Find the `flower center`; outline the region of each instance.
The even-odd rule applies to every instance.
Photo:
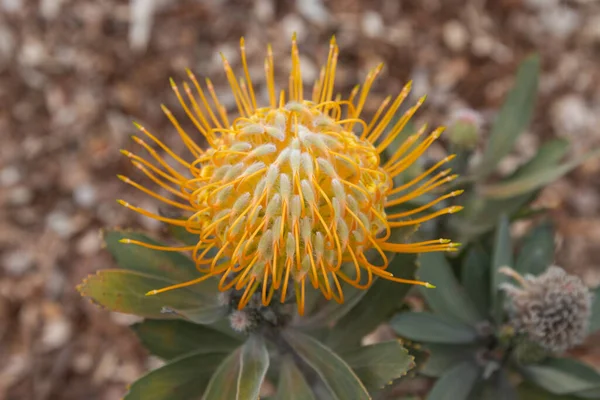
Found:
[[[201,226],[201,242],[206,249],[214,247],[220,252],[212,259],[213,267],[221,260],[235,266],[230,270],[239,274],[236,287],[242,287],[254,280],[257,284],[272,275],[276,289],[282,282],[286,286],[290,273],[297,282],[308,275],[313,284],[321,284],[326,271],[337,269],[345,260],[362,263],[363,253],[371,247],[377,234],[386,228],[384,204],[390,181],[389,175],[379,167],[379,154],[370,142],[360,139],[351,131],[354,120],[339,120],[339,104],[305,102],[291,102],[277,109],[261,108],[248,118],[239,118],[197,161],[202,165],[199,175],[187,183],[196,188],[191,197],[193,206],[199,211],[189,219],[190,226]],[[195,260],[202,265],[203,252],[196,251]],[[329,107],[330,118],[322,112]]]

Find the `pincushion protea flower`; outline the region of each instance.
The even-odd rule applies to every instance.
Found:
[[[243,38],[240,43],[244,76],[238,79],[223,57],[225,71],[235,99],[239,116],[232,120],[218,99],[212,84],[207,80],[208,95],[189,70],[188,75],[196,93],[184,82],[185,98],[172,80],[172,87],[186,114],[208,144],[204,149],[182,128],[172,113],[163,106],[163,110],[176,129],[192,156],[188,161],[176,154],[142,126],[137,125],[142,134],[188,172],[182,173],[171,166],[144,139],[134,136],[134,140],[149,153],[155,165],[129,152],[123,151],[143,173],[178,200],[171,200],[149,190],[125,177],[121,179],[161,201],[190,213],[186,221],[153,214],[119,199],[122,205],[157,220],[183,227],[199,237],[196,245],[184,247],[159,247],[127,239],[123,242],[166,251],[191,251],[201,277],[194,280],[151,291],[150,295],[195,284],[211,277],[220,277],[219,289],[244,291],[238,306],[241,310],[255,293],[261,293],[262,303],[268,306],[276,292],[282,303],[291,289],[295,292],[299,313],[303,314],[307,284],[320,290],[325,298],[343,302],[342,281],[362,289],[368,288],[376,277],[404,283],[432,286],[427,283],[396,278],[386,271],[388,264],[387,252],[412,252],[447,251],[457,247],[447,239],[441,239],[415,243],[393,243],[389,241],[391,229],[418,224],[442,214],[456,212],[459,206],[426,213],[436,203],[461,193],[457,191],[439,197],[430,203],[408,211],[386,214],[385,208],[401,204],[432,191],[455,177],[447,170],[432,175],[450,156],[408,182],[394,188],[393,177],[406,170],[441,135],[442,127],[424,138],[425,127],[407,139],[384,164],[379,155],[390,145],[422,103],[423,98],[386,132],[387,127],[411,88],[409,83],[394,100],[386,98],[369,123],[360,117],[371,86],[382,69],[381,64],[369,73],[362,87],[356,86],[347,100],[333,95],[338,49],[335,39],[331,40],[327,62],[313,88],[310,100],[305,100],[297,43],[293,37],[291,55],[292,63],[288,91],[276,91],[272,51],[269,46],[265,65],[269,103],[259,108],[248,69]],[[357,125],[362,128],[360,134],[352,133]],[[367,257],[367,250],[379,256]]]

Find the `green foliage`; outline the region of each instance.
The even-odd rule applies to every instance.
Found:
[[[529,274],[538,275],[542,273],[547,267],[553,263],[554,257],[554,230],[550,221],[547,220],[537,226],[528,233],[523,240],[523,244],[515,265],[514,269],[521,274]]]
[[[291,356],[286,356],[283,360],[280,371],[279,383],[277,392],[274,400],[314,400],[315,398],[313,393],[303,374],[299,369]]]
[[[518,70],[515,84],[504,104],[493,126],[483,157],[483,163],[478,169],[478,175],[483,178],[493,172],[500,160],[510,152],[517,138],[526,127],[531,119],[537,93],[538,81],[540,66],[539,56],[535,55],[526,59],[521,65]]]
[[[418,278],[423,281],[433,284],[437,288],[431,289],[421,287],[420,290],[432,310],[438,314],[450,317],[466,324],[474,326],[484,319],[485,314],[482,315],[477,308],[469,298],[466,292],[459,284],[453,273],[451,266],[442,253],[426,253],[420,256],[420,266],[418,274]]]
[[[268,369],[270,360],[264,340],[259,336],[250,336],[243,346],[237,349],[220,364],[213,375],[203,396],[203,400],[242,399],[258,399],[261,386]]]
[[[336,400],[353,399],[371,399],[364,385],[348,365],[337,355],[324,345],[315,339],[296,331],[290,331],[283,332],[283,337],[291,347],[306,364],[311,367],[323,382],[330,392],[331,397]]]
[[[342,354],[342,357],[352,369],[367,389],[372,390],[383,388],[391,381],[406,374],[408,370],[414,367],[414,359],[399,341],[389,341],[358,348]]]
[[[590,323],[590,333],[596,332],[596,331],[600,330],[600,286],[593,291],[593,297],[594,295],[592,306],[592,315]]]
[[[502,216],[495,233],[494,244],[494,248],[492,254],[492,261],[490,273],[491,282],[490,289],[492,312],[492,317],[497,324],[503,323],[504,294],[500,291],[500,285],[507,281],[507,277],[499,272],[502,267],[510,267],[513,263],[512,246],[509,227],[509,222],[507,216]]]
[[[490,311],[491,304],[489,295],[491,282],[490,273],[489,269],[481,267],[490,264],[490,255],[479,245],[473,245],[467,251],[461,266],[461,282],[466,292],[474,305],[478,310],[481,315],[488,316]]]
[[[387,384],[404,376],[414,365],[413,358],[398,340],[365,347],[360,346],[360,339],[386,320],[400,305],[409,288],[381,279],[376,281],[368,291],[348,288],[343,292],[351,298],[343,304],[328,302],[324,308],[315,302],[316,309],[305,318],[296,320],[285,328],[274,325],[265,327],[246,336],[234,331],[226,317],[233,311],[220,295],[215,280],[208,280],[199,284],[150,296],[146,292],[199,277],[194,264],[186,255],[175,252],[163,252],[120,241],[130,239],[161,247],[165,245],[142,234],[133,232],[109,231],[105,233],[106,246],[121,269],[107,269],[87,278],[79,287],[80,293],[110,310],[139,315],[148,319],[131,326],[150,353],[166,360],[165,365],[147,374],[131,385],[125,399],[216,399],[231,398],[255,400],[267,376],[277,387],[275,399],[318,399],[325,395],[331,398],[368,398]],[[397,255],[388,269],[396,276],[411,279],[417,267],[415,255]],[[323,343],[308,335],[300,333],[300,329],[324,339],[342,353],[338,355]],[[170,232],[175,236],[185,239],[184,233]]]
[[[410,285],[399,285],[388,280],[378,279],[368,290],[360,302],[347,313],[333,328],[330,332],[327,339],[328,345],[335,349],[345,348],[354,345],[359,345],[360,339],[375,329],[390,317],[400,304],[410,289]],[[412,254],[398,254],[394,258],[387,270],[397,277],[411,280],[417,269],[416,256]]]
[[[423,342],[438,343],[448,343],[461,344],[470,343],[477,339],[477,333],[474,328],[450,317],[424,312],[406,312],[394,316],[390,322],[391,326],[398,334],[409,339]]]
[[[550,358],[539,364],[523,366],[521,370],[524,376],[531,382],[537,385],[551,393],[561,395],[572,394],[579,398],[578,394],[600,389],[600,375],[592,368],[575,360],[566,358]],[[600,398],[598,397],[589,397],[592,398]]]
[[[183,400],[192,400],[200,398],[207,386],[215,368],[228,354],[223,352],[208,352],[204,350],[190,353],[174,359],[163,366],[148,373],[132,384],[124,400],[170,400],[174,399]]]
[[[182,320],[148,320],[134,324],[131,328],[137,335],[144,346],[153,354],[163,359],[168,360],[193,352],[196,352],[204,349],[216,352],[223,352],[228,353],[240,345],[240,341],[215,330],[210,328],[209,326],[192,323]]]
[[[78,288],[82,295],[89,297],[99,304],[113,311],[138,315],[148,318],[174,318],[191,316],[189,319],[197,321],[201,319],[203,323],[213,322],[223,314],[223,309],[215,300],[210,301],[195,289],[185,288],[175,291],[171,291],[153,296],[145,296],[149,291],[171,285],[175,282],[154,276],[134,271],[110,269],[100,271],[95,275],[88,277]]]
[[[544,220],[533,226],[524,237],[522,245],[512,247],[508,218],[502,217],[494,234],[483,236],[478,242],[473,242],[461,257],[452,258],[436,255],[422,255],[419,276],[444,288],[432,296],[430,292],[439,289],[421,290],[430,312],[404,312],[392,317],[390,325],[400,336],[423,344],[432,354],[420,373],[438,378],[427,399],[507,399],[549,399],[600,398],[600,374],[589,366],[570,358],[558,358],[537,344],[534,350],[526,339],[509,324],[509,307],[501,289],[504,282],[517,284],[499,270],[503,267],[516,265],[516,273],[540,275],[552,262],[554,255],[554,232],[550,223]],[[600,319],[600,302],[596,296],[589,331],[597,330]],[[529,383],[518,388],[514,384],[524,380]],[[460,282],[455,276],[458,271],[461,276]],[[530,352],[537,352],[534,358]]]
[[[428,400],[467,400],[481,372],[477,365],[470,361],[464,361],[451,367],[448,371],[441,376],[432,389],[428,396]]]

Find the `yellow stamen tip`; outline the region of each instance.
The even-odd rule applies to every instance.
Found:
[[[159,293],[157,290],[152,290],[148,292],[144,295],[146,296],[150,296],[155,295]]]
[[[140,124],[134,121],[133,120],[133,124],[137,129],[142,130],[144,129]]]
[[[242,49],[245,45],[245,40],[243,36],[240,39],[240,46]]]
[[[125,244],[129,244],[131,243],[131,239],[125,238],[123,238],[119,240],[119,242]]]
[[[432,289],[436,288],[436,286],[427,282],[426,281],[424,286],[427,288],[431,288]]]

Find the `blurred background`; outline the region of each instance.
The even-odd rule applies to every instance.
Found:
[[[96,269],[114,266],[102,246],[101,227],[137,227],[161,235],[161,225],[118,206],[116,197],[155,211],[157,203],[116,179],[117,172],[141,179],[118,150],[133,148],[128,136],[134,133],[133,120],[139,121],[173,147],[180,148],[177,135],[159,109],[162,102],[182,116],[168,82],[169,76],[181,81],[188,66],[199,76],[211,76],[223,103],[232,108],[234,102],[227,87],[218,52],[223,52],[234,66],[239,66],[238,39],[245,35],[252,79],[261,88],[266,43],[272,43],[280,83],[286,84],[291,34],[297,32],[305,81],[312,83],[326,57],[330,35],[335,34],[341,49],[336,88],[345,95],[374,66],[383,61],[387,68],[376,83],[366,109],[371,114],[386,95],[397,93],[407,80],[414,80],[413,100],[427,92],[429,98],[417,117],[417,123],[445,124],[460,110],[473,109],[483,120],[480,147],[485,143],[486,129],[510,87],[519,61],[532,52],[541,53],[543,70],[534,121],[500,169],[508,173],[535,152],[540,141],[558,136],[572,141],[571,155],[579,155],[600,143],[600,0],[301,0],[293,1],[255,0],[0,0],[0,399],[120,399],[128,384],[159,362],[148,357],[127,327],[137,318],[101,310],[79,296],[74,286]],[[591,287],[600,284],[600,162],[594,159],[544,190],[538,202],[550,208],[559,233],[557,263],[582,276]],[[579,355],[599,366],[600,350],[584,345]],[[444,153],[443,142],[431,152]]]

